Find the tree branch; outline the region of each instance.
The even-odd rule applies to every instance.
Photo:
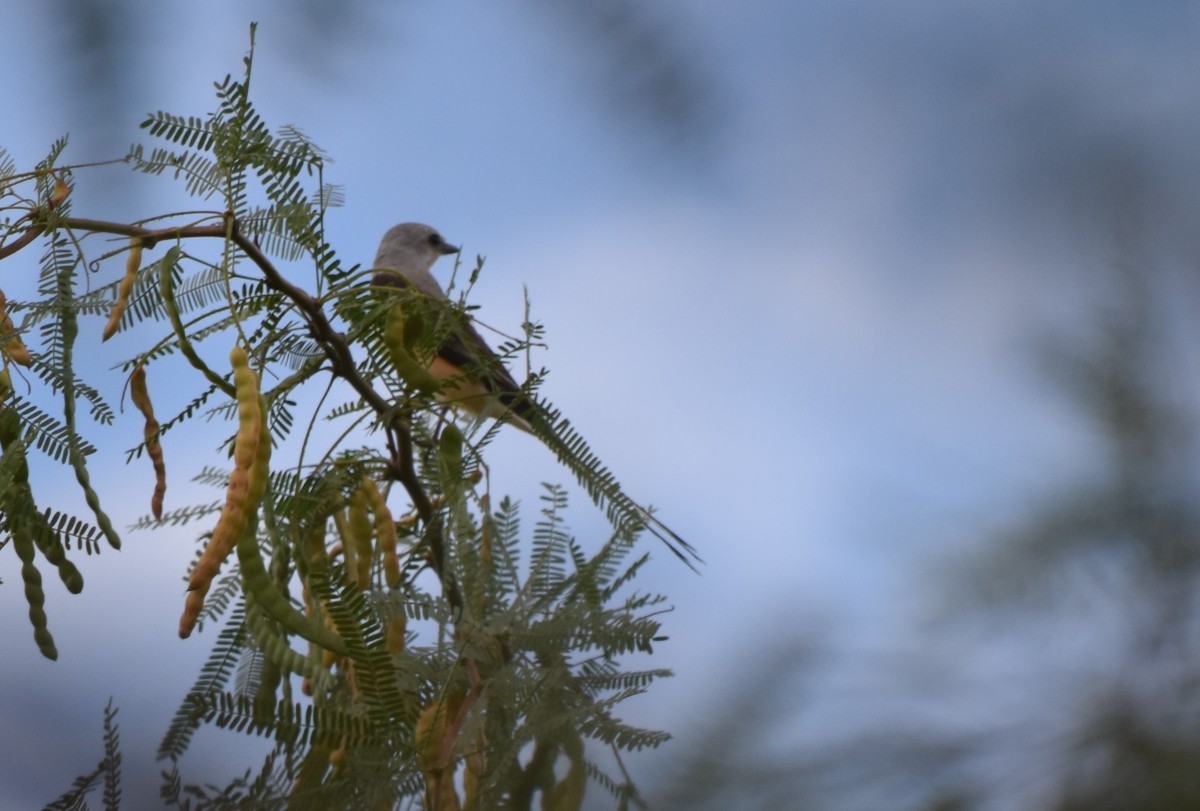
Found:
[[[456,585],[445,573],[445,549],[443,535],[432,501],[419,479],[413,457],[414,445],[410,430],[391,402],[374,389],[359,372],[344,334],[335,330],[324,310],[321,301],[286,279],[256,244],[241,232],[239,222],[227,211],[219,224],[182,226],[153,229],[137,225],[74,217],[63,217],[58,224],[68,229],[140,238],[145,248],[153,248],[159,241],[198,238],[229,238],[260,270],[268,286],[293,302],[304,317],[315,340],[321,345],[330,361],[331,372],[348,383],[378,416],[385,429],[392,458],[391,469],[394,476],[405,488],[417,513],[426,525],[431,554],[431,564],[446,588],[448,600],[454,608],[461,608],[462,601]]]

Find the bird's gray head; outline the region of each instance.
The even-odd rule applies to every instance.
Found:
[[[450,244],[432,227],[418,223],[403,223],[393,227],[386,232],[382,240],[374,262],[374,269],[390,269],[401,273],[426,293],[434,293],[428,288],[431,283],[436,289],[435,295],[441,296],[441,289],[428,271],[440,256],[459,252],[459,248]]]

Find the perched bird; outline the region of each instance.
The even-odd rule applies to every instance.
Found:
[[[532,404],[521,395],[521,390],[501,361],[468,320],[464,320],[443,336],[432,357],[426,358],[427,369],[442,384],[437,395],[439,400],[452,404],[480,418],[504,418],[510,423],[530,433]],[[430,270],[441,256],[457,253],[459,248],[450,244],[432,227],[417,223],[403,223],[392,228],[384,235],[374,262],[374,273],[371,282],[374,287],[414,288],[434,301],[446,301],[447,297]]]
[[[624,515],[632,515],[691,568],[699,557],[688,543],[624,493],[609,472],[600,466],[577,435],[571,434],[571,441],[564,441],[554,419],[542,411],[535,402],[524,393],[497,356],[471,324],[468,317],[447,329],[437,330],[437,345],[412,357],[399,358],[393,350],[393,360],[425,368],[412,370],[419,376],[431,375],[437,399],[463,409],[479,418],[498,418],[538,437],[572,470],[599,506],[607,503]],[[460,252],[458,247],[450,244],[432,227],[417,223],[402,223],[385,232],[375,259],[371,285],[376,288],[414,289],[435,302],[446,302],[448,298],[430,270],[440,257]]]

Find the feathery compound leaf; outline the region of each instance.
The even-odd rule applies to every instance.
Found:
[[[213,129],[211,121],[206,121],[194,116],[183,117],[160,111],[149,115],[140,126],[156,137],[190,148],[205,151],[211,148],[213,141]]]
[[[190,744],[192,737],[200,724],[198,697],[213,695],[225,688],[245,648],[246,635],[244,606],[239,604],[232,612],[225,626],[218,635],[213,648],[199,676],[183,701],[158,748],[157,759],[169,758],[175,760],[182,756]]]
[[[548,446],[563,465],[568,468],[596,505],[605,511],[606,515],[618,532],[632,534],[645,527],[667,546],[670,551],[691,568],[695,568],[692,561],[699,560],[696,550],[645,509],[632,500],[622,489],[614,476],[602,463],[566,418],[546,401],[533,397],[535,419],[530,420],[534,434]]]

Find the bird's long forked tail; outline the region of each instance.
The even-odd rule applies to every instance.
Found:
[[[613,474],[602,464],[583,439],[560,413],[532,395],[525,395],[519,415],[530,426],[530,431],[549,448],[563,465],[569,469],[594,503],[605,512],[608,519],[618,531],[634,532],[642,528],[648,530],[693,571],[698,572],[695,564],[704,562],[695,549],[648,510],[629,497],[623,490]]]

